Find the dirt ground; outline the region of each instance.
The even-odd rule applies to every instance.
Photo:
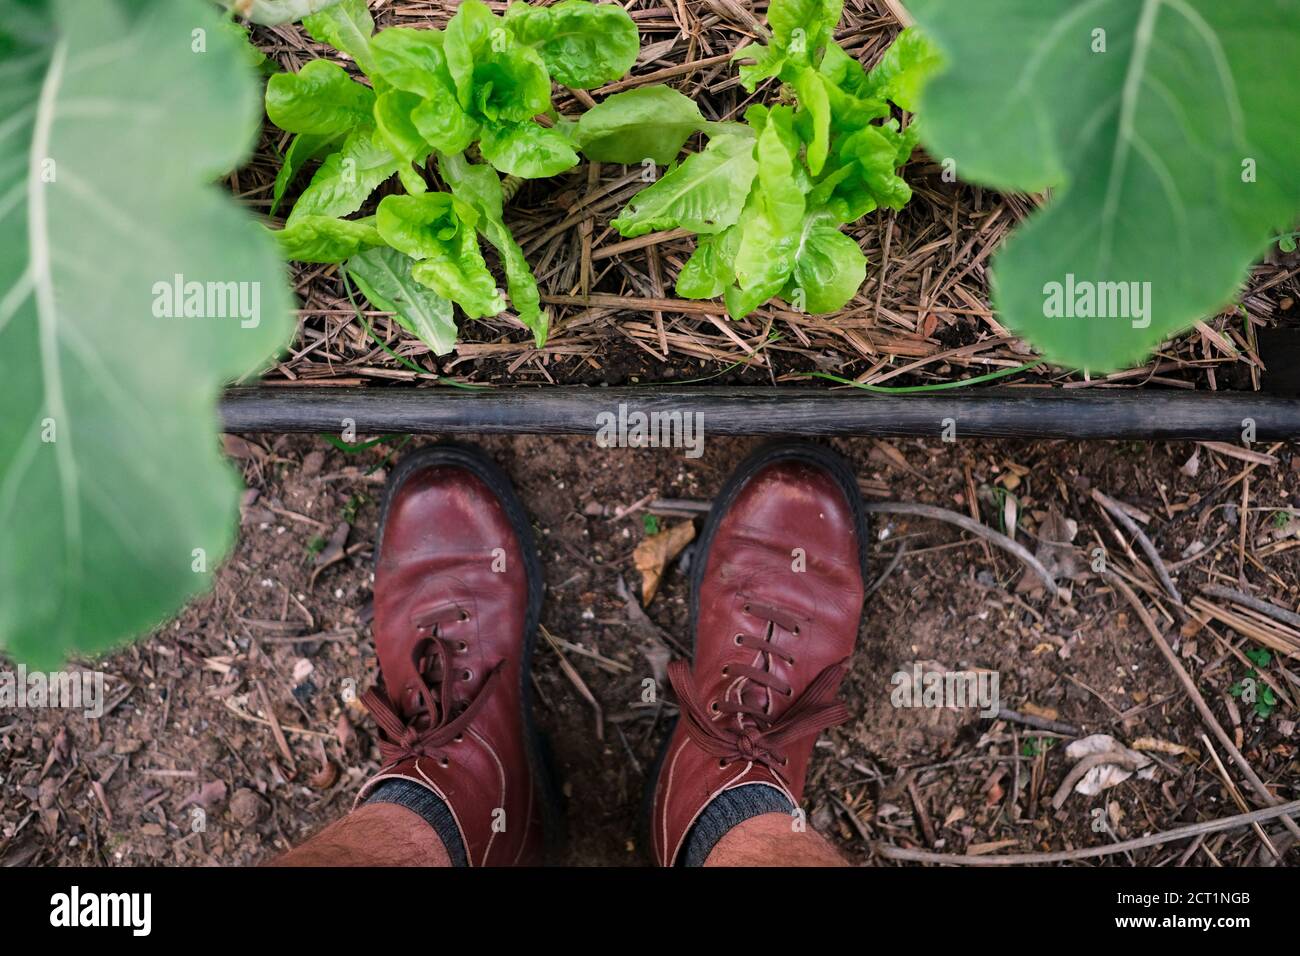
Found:
[[[1054,601],[1014,556],[941,520],[878,514],[872,527],[874,581],[845,694],[855,719],[819,739],[805,804],[810,820],[857,861],[884,864],[880,846],[919,847],[950,853],[1067,850],[1135,837],[1238,812],[1237,793],[1252,810],[1263,804],[1211,734],[1132,606],[1092,570],[1096,547],[1141,598],[1215,716],[1270,791],[1282,799],[1300,798],[1300,766],[1295,733],[1300,666],[1275,653],[1265,666],[1243,656],[1261,646],[1197,606],[1241,612],[1201,588],[1222,584],[1295,612],[1300,601],[1300,458],[1288,447],[1254,448],[1275,457],[1249,462],[1240,450],[1178,444],[877,441],[831,442],[854,463],[867,501],[921,501],[971,515],[990,529],[1006,529],[1049,564],[1068,593]],[[375,659],[369,630],[372,550],[382,483],[395,455],[427,440],[396,439],[347,453],[316,436],[226,438],[248,486],[238,547],[217,575],[215,589],[149,638],[95,665],[107,672],[107,713],[98,721],[51,710],[0,711],[0,860],[7,864],[251,864],[273,856],[346,811],[362,779],[376,767],[375,728],[354,699],[373,680]],[[705,502],[757,440],[710,439],[698,461],[668,449],[597,449],[592,439],[517,437],[479,441],[512,475],[533,518],[548,584],[535,670],[539,720],[552,737],[564,781],[571,839],[564,864],[642,864],[635,834],[642,790],[673,705],[642,703],[642,681],[664,665],[664,643],[687,646],[684,553],[643,615],[619,595],[641,589],[632,553],[649,532],[692,519],[654,506],[661,498]],[[1061,735],[1023,722],[1055,719],[1079,734],[1106,733],[1154,758],[1154,772],[1135,775],[1094,797],[1070,792],[1058,810],[1051,800],[1073,765]],[[892,674],[927,669],[988,669],[998,674],[1003,718],[984,718],[974,709],[898,708],[891,700]],[[1247,864],[1273,861],[1258,835],[1245,828],[1105,858],[1110,864]],[[1153,543],[1193,615],[1182,624],[1138,543],[1095,503],[1093,488],[1125,504]],[[1255,666],[1276,700],[1266,717],[1232,693]],[[1270,823],[1264,830],[1288,863],[1300,861],[1288,832]]]

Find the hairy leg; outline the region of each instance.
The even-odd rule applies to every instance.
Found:
[[[268,865],[277,866],[406,866],[447,867],[451,865],[447,851],[432,827],[418,814],[406,807],[391,803],[369,803],[316,833],[305,842]]]
[[[768,813],[752,817],[735,826],[720,839],[709,854],[704,866],[786,866],[791,867],[848,866],[847,862],[824,837],[812,830],[792,830],[791,815],[783,813]]]

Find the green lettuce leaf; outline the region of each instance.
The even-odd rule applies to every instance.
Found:
[[[461,110],[452,93],[448,92],[422,101],[411,113],[411,120],[425,141],[438,152],[451,154],[463,151],[479,136],[480,125]]]
[[[304,214],[294,218],[283,229],[271,232],[278,241],[285,258],[296,261],[314,263],[339,263],[355,255],[362,250],[383,245],[384,241],[376,229],[374,216],[356,220],[338,219],[323,215]]]
[[[649,86],[614,94],[582,115],[576,125],[575,140],[585,156],[592,161],[635,164],[648,159],[659,165],[666,165],[675,158],[688,138],[695,132],[705,128],[706,122],[694,101],[675,90],[662,86]]]
[[[793,129],[793,108],[778,105],[765,115],[755,151],[758,163],[757,178],[737,227],[741,236],[734,263],[737,284],[744,292],[756,294],[764,289],[763,302],[781,289],[793,270],[804,217],[807,177],[799,167],[800,142]]]
[[[500,19],[480,0],[463,0],[456,12],[448,22],[443,41],[446,62],[462,108],[469,110],[474,99],[476,64],[487,55],[494,43],[504,51],[504,27]]]
[[[327,134],[297,134],[293,138],[282,160],[282,165],[277,174],[273,187],[272,203],[269,212],[270,216],[275,216],[286,193],[298,175],[307,164],[341,145],[339,136]]]
[[[502,312],[504,303],[479,249],[475,228],[478,216],[470,205],[447,193],[427,193],[417,196],[387,196],[378,204],[377,228],[387,244],[417,260],[412,269],[414,278],[440,295],[457,303],[471,319]]]
[[[440,157],[439,169],[443,179],[457,198],[474,209],[477,215],[476,228],[498,252],[507,276],[507,284],[512,306],[520,321],[533,332],[536,345],[540,348],[545,345],[549,327],[549,315],[540,307],[540,297],[535,278],[523,252],[504,221],[504,196],[500,178],[492,167],[468,162],[462,154]]]
[[[830,43],[843,6],[843,0],[772,0],[768,8],[768,21],[773,31],[770,44],[744,47],[737,51],[736,56],[754,57],[756,64],[740,66],[741,83],[747,91],[753,92],[762,80],[777,76],[788,81],[804,67],[817,66],[822,53]]]
[[[275,125],[288,132],[324,135],[337,135],[372,121],[375,94],[371,89],[353,80],[341,66],[328,60],[309,61],[298,73],[279,73],[268,80],[265,101],[267,115]]]
[[[852,299],[865,278],[866,259],[856,241],[838,230],[837,225],[826,217],[810,215],[803,226],[793,273],[789,284],[782,294],[786,300],[799,305],[810,314],[826,314],[839,311]]]
[[[326,158],[294,206],[288,220],[289,226],[302,216],[309,215],[336,218],[349,215],[359,210],[374,190],[398,171],[399,161],[384,147],[375,143],[373,127],[363,127],[355,130],[349,135],[342,148]]]
[[[669,171],[658,181],[636,195],[611,224],[623,236],[631,238],[662,229],[685,228],[704,234],[720,232],[738,220],[759,166],[754,156],[754,139],[746,135],[725,134],[711,139],[704,150],[687,158],[681,165]]]
[[[347,54],[369,75],[373,75],[374,62],[370,47],[374,29],[374,22],[366,0],[342,0],[304,19],[303,27],[312,38],[318,42],[327,44]]]
[[[824,77],[813,67],[802,67],[791,80],[797,95],[801,118],[811,129],[811,135],[807,136],[806,161],[810,172],[815,176],[822,172],[828,154],[830,141],[831,107]]]
[[[412,121],[412,112],[422,103],[418,95],[399,90],[390,90],[376,97],[374,116],[379,144],[399,161],[397,171],[407,192],[417,194],[426,191],[427,186],[423,178],[412,166],[427,158],[432,149]]]
[[[374,65],[366,73],[393,87],[428,98],[449,90],[454,94],[456,88],[449,71],[444,50],[444,34],[437,30],[391,27],[377,33],[369,44]]]
[[[483,157],[502,172],[528,179],[554,176],[578,164],[578,157],[569,138],[557,129],[546,128],[531,122],[517,124],[492,126],[484,130],[480,145]]]
[[[345,265],[345,270],[372,305],[383,311],[392,312],[398,324],[425,343],[435,355],[445,355],[453,350],[458,334],[451,301],[431,291],[412,277],[414,260],[394,248],[382,247],[371,249],[349,258]]]
[[[874,95],[894,102],[904,109],[913,112],[917,110],[922,88],[943,66],[943,57],[938,47],[923,33],[914,26],[902,31],[868,75],[868,85]]]
[[[635,24],[623,8],[614,3],[595,4],[584,0],[563,0],[549,7],[514,4],[506,10],[505,25],[519,42],[536,48],[552,77],[561,84],[578,89],[591,89],[621,78],[635,63],[639,52],[639,34]]]
[[[735,258],[741,237],[740,226],[732,226],[717,234],[702,236],[697,243],[696,250],[683,266],[679,273],[675,288],[678,295],[690,299],[705,299],[719,296],[735,283]]]

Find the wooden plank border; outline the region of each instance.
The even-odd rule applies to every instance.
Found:
[[[627,413],[701,415],[705,434],[808,436],[897,435],[976,437],[1173,440],[1194,439],[1240,441],[1252,421],[1256,441],[1300,439],[1300,398],[1251,393],[1134,390],[988,389],[890,397],[844,390],[768,387],[515,387],[475,391],[453,388],[376,387],[363,389],[291,386],[229,389],[219,405],[224,430],[231,432],[339,432],[351,422],[356,434],[399,433],[471,433],[595,434],[607,414]]]

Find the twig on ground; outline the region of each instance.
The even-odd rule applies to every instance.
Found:
[[[1000,708],[997,715],[999,719],[1021,724],[1037,729],[1060,734],[1071,737],[1081,737],[1083,734],[1082,730],[1070,724],[1030,714],[1024,714],[1010,709]]]
[[[901,541],[898,548],[889,563],[864,594],[864,600],[869,598],[883,585],[900,563],[908,548],[906,540]]]
[[[875,851],[885,858],[904,861],[973,866],[1003,866],[1059,863],[1106,856],[1240,827],[1279,818],[1285,822],[1295,824],[1289,817],[1300,814],[1300,799],[1285,804],[1234,816],[1194,824],[1106,846],[1089,847],[1065,851],[995,855],[946,854],[882,844],[876,844]]]
[[[1004,535],[989,528],[983,524],[951,510],[926,504],[905,502],[868,502],[863,505],[869,513],[903,514],[929,518],[954,524],[995,544],[1014,555],[1031,568],[1048,586],[1050,593],[1065,599],[1065,592],[1059,588],[1053,576],[1026,548]]]
[[[1150,561],[1159,581],[1181,612],[1183,608],[1183,599],[1174,584],[1162,559],[1150,540],[1126,512],[1120,504],[1095,488],[1091,492],[1091,497],[1117,521],[1135,538]]]
[[[604,721],[603,710],[600,704],[585,682],[565,656],[556,638],[549,632],[545,626],[539,625],[539,631],[554,650],[563,672],[583,698],[588,702],[595,712],[596,724],[596,735],[598,740],[604,740]]]
[[[1300,628],[1300,615],[1272,603],[1259,599],[1240,591],[1220,585],[1210,584],[1202,587],[1201,592],[1212,597],[1230,601],[1249,608],[1290,626]]]
[[[276,744],[287,762],[291,771],[296,771],[296,762],[280,724],[271,705],[269,697],[262,682],[259,680],[255,682],[258,693]]]

